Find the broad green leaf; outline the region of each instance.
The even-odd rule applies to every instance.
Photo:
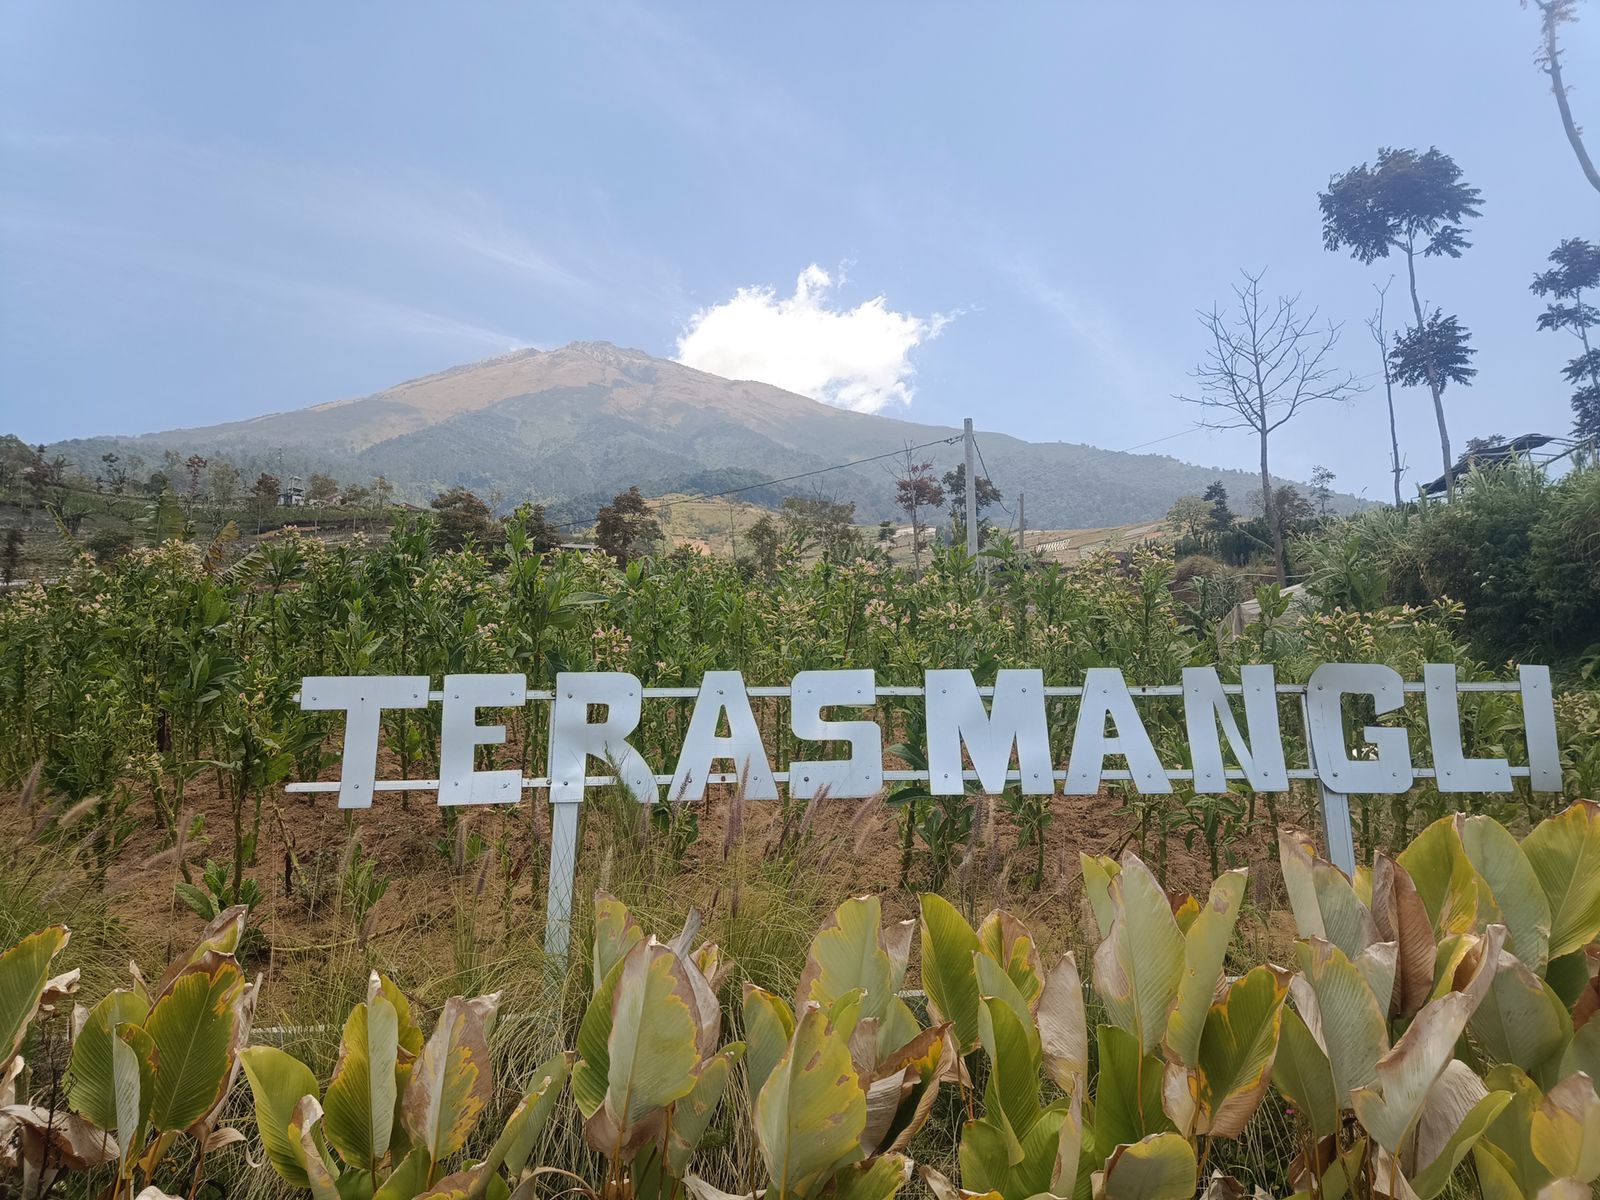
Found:
[[[1509,1158],[1495,1146],[1481,1138],[1472,1151],[1475,1175],[1483,1200],[1527,1200],[1517,1183]]]
[[[1040,1113],[1038,1036],[1030,1021],[1025,1025],[1009,1003],[985,996],[980,1004],[980,1038],[990,1061],[990,1072],[985,1092],[985,1117],[1000,1128],[1006,1139],[1009,1163],[1014,1166],[1023,1160],[1022,1140]]]
[[[1082,1143],[1082,1125],[1075,1118],[1075,1102],[1064,1099],[1042,1110],[1021,1141],[1021,1152],[1015,1163],[1011,1163],[1005,1133],[987,1117],[965,1125],[959,1150],[962,1182],[961,1196],[969,1198],[984,1193],[1013,1198],[1047,1195],[1062,1185],[1070,1195],[1073,1181],[1066,1176],[1076,1172],[1076,1154]]]
[[[1600,1017],[1593,1017],[1576,1032],[1562,1055],[1558,1073],[1563,1078],[1580,1071],[1588,1075],[1591,1081],[1600,1081]]]
[[[412,1200],[427,1190],[431,1164],[427,1151],[419,1145],[405,1156],[374,1194],[373,1200]]]
[[[1497,1159],[1517,1191],[1530,1200],[1553,1178],[1551,1172],[1535,1154],[1532,1147],[1533,1116],[1545,1099],[1541,1091],[1521,1069],[1509,1064],[1503,1064],[1492,1069],[1484,1079],[1489,1090],[1506,1092],[1512,1097],[1492,1123],[1475,1150],[1494,1149]],[[1475,1156],[1481,1168],[1483,1162]]]
[[[584,1120],[592,1118],[604,1103],[609,1079],[609,1047],[615,991],[624,965],[620,960],[612,968],[595,992],[580,1024],[577,1042],[578,1059],[572,1071],[573,1095]]]
[[[491,1173],[503,1166],[514,1180],[521,1174],[544,1127],[558,1102],[569,1071],[569,1055],[559,1052],[534,1071],[534,1081],[508,1119],[484,1164]]]
[[[998,1125],[986,1117],[967,1122],[963,1128],[958,1154],[962,1186],[957,1197],[969,1197],[981,1194],[1011,1198],[1015,1196],[1015,1189],[1011,1188],[1011,1154],[1005,1133]]]
[[[1056,1182],[1064,1177],[1068,1168],[1076,1169],[1075,1163],[1066,1160],[1071,1157],[1072,1145],[1063,1145],[1064,1137],[1070,1143],[1074,1135],[1068,1129],[1071,1101],[1063,1099],[1043,1110],[1023,1138],[1022,1160],[1012,1168],[1005,1191],[1009,1195],[1034,1196],[1051,1193]]]
[[[1410,1156],[1415,1160],[1409,1175],[1413,1187],[1421,1200],[1432,1200],[1444,1190],[1456,1168],[1511,1099],[1508,1092],[1488,1092],[1474,1072],[1458,1060],[1449,1063],[1429,1093],[1419,1120],[1414,1146]]]
[[[1548,956],[1553,959],[1580,948],[1600,935],[1600,804],[1581,799],[1559,814],[1542,822],[1523,841],[1522,848],[1544,893],[1551,913]]]
[[[1370,946],[1377,936],[1371,912],[1357,895],[1350,880],[1330,862],[1319,859],[1314,862],[1312,875],[1314,892],[1328,940],[1339,946],[1352,960]]]
[[[1426,907],[1437,938],[1474,931],[1478,923],[1478,874],[1466,853],[1452,817],[1443,817],[1429,825],[1397,856],[1397,862],[1406,869]]]
[[[1320,938],[1297,942],[1296,953],[1304,981],[1315,1000],[1315,1013],[1306,1011],[1297,990],[1296,1000],[1307,1025],[1327,1055],[1333,1073],[1334,1089],[1342,1106],[1353,1091],[1376,1079],[1376,1064],[1389,1046],[1385,1015],[1361,973],[1338,948]]]
[[[1600,1101],[1590,1080],[1580,1075],[1573,1075],[1549,1091],[1532,1115],[1530,1133],[1531,1149],[1540,1162],[1557,1178],[1571,1178],[1587,1186],[1600,1175]]]
[[[1107,856],[1093,856],[1080,852],[1080,865],[1086,893],[1097,922],[1101,938],[1109,937],[1113,916],[1113,906],[1110,896],[1110,882],[1120,873],[1120,867],[1115,860]]]
[[[1551,917],[1549,902],[1529,859],[1513,835],[1490,816],[1457,817],[1460,838],[1468,858],[1488,886],[1496,901],[1508,931],[1506,947],[1536,974],[1542,973],[1548,960]]]
[[[301,1099],[318,1093],[317,1081],[310,1068],[282,1050],[268,1046],[251,1046],[240,1052],[239,1058],[253,1095],[258,1133],[269,1162],[283,1179],[293,1187],[306,1188],[310,1186],[306,1176],[304,1153],[297,1137],[289,1134],[290,1122]]]
[[[1158,1055],[1141,1055],[1136,1040],[1126,1030],[1101,1024],[1097,1027],[1098,1069],[1094,1116],[1095,1144],[1106,1147],[1137,1141],[1149,1134],[1173,1130],[1173,1124],[1162,1106],[1164,1065]]]
[[[1266,1091],[1279,1040],[1283,1002],[1287,993],[1288,975],[1270,966],[1256,967],[1230,985],[1223,1000],[1209,1008],[1198,1051],[1198,1120],[1192,1132],[1238,1138]]]
[[[73,1109],[101,1128],[120,1131],[115,1067],[113,1059],[115,1047],[124,1044],[115,1036],[118,1025],[143,1023],[149,1011],[147,1002],[131,989],[120,989],[111,992],[90,1009],[73,1043],[68,1067],[67,1088],[68,1101]]]
[[[124,1168],[139,1157],[145,1138],[151,1095],[153,1091],[152,1048],[149,1037],[140,1026],[124,1023],[117,1027],[115,1036],[110,1045],[111,1077],[115,1107],[115,1121],[108,1128],[115,1132],[121,1149],[120,1157]]]
[[[1191,1200],[1196,1190],[1197,1165],[1193,1146],[1177,1133],[1160,1133],[1131,1144],[1118,1146],[1106,1162],[1099,1195],[1104,1200]]]
[[[199,968],[176,977],[152,1007],[143,1027],[152,1040],[154,1075],[149,1120],[158,1132],[178,1132],[189,1128],[212,1110],[225,1092],[232,1072],[234,1040],[239,1017],[237,1003],[246,986],[242,971],[231,958],[216,958],[209,961],[209,969]]]
[[[607,1050],[608,1066],[606,1101],[599,1112],[585,1124],[585,1136],[592,1146],[616,1161],[659,1134],[665,1108],[691,1091],[700,1059],[697,1044],[697,1000],[684,961],[669,948],[649,939],[636,945],[624,958],[612,1001],[612,1020]]]
[[[901,1154],[887,1154],[845,1168],[835,1177],[832,1200],[892,1200],[909,1179],[913,1163]]]
[[[743,1016],[746,1051],[745,1060],[750,1096],[757,1096],[787,1048],[794,1031],[794,1018],[791,1008],[776,995],[747,982],[744,989]]]
[[[1129,850],[1123,857],[1121,869],[1109,886],[1113,911],[1110,932],[1094,955],[1094,985],[1112,1023],[1133,1033],[1144,1054],[1158,1045],[1165,1031],[1167,1015],[1177,994],[1184,966],[1184,942],[1164,893],[1143,862]]]
[[[847,900],[837,908],[812,941],[796,989],[796,1012],[810,999],[826,1007],[850,990],[861,989],[864,993],[862,1018],[882,1019],[896,988],[893,963],[883,944],[881,929],[881,902],[877,896],[863,896]]]
[[[690,1160],[713,1117],[733,1068],[744,1052],[744,1045],[731,1043],[701,1065],[688,1094],[674,1104],[668,1129],[665,1167],[671,1176],[680,1179],[686,1174]]]
[[[1087,1026],[1083,991],[1074,955],[1069,951],[1046,977],[1035,1015],[1044,1068],[1054,1082],[1064,1092],[1082,1097],[1087,1089],[1088,1061]]]
[[[1273,1067],[1273,1083],[1296,1107],[1312,1133],[1319,1138],[1333,1135],[1339,1127],[1339,1110],[1348,1103],[1348,1092],[1342,1095],[1336,1092],[1330,1061],[1299,1013],[1287,1007],[1282,1010],[1279,1046]]]
[[[401,1105],[402,1119],[414,1145],[424,1151],[435,1165],[461,1148],[493,1095],[492,1065],[486,1036],[498,1002],[498,994],[467,999],[452,997],[447,1000],[433,1032],[414,1065]]]
[[[978,935],[949,901],[931,891],[922,895],[922,985],[928,994],[928,1015],[934,1022],[949,1021],[955,1029],[955,1044],[962,1054],[969,1054],[978,1048],[978,975],[973,967],[973,956],[978,950]]]
[[[396,1100],[396,1068],[398,1056],[398,1016],[392,1004],[381,995],[368,1003],[357,1005],[348,1016],[343,1032],[339,1059],[325,1096],[323,1128],[329,1142],[349,1167],[374,1172],[389,1149]]]
[[[409,1000],[393,980],[374,971],[370,974],[367,999],[369,1004],[380,996],[391,1004],[396,1010],[399,1049],[402,1062],[413,1060],[421,1053],[425,1040],[424,1033],[414,1018]]]
[[[1043,971],[1034,940],[1027,927],[1011,913],[997,909],[989,914],[980,925],[977,935],[981,950],[1003,969],[1031,1009],[1037,1001],[1043,986]]]
[[[997,1001],[1007,1006],[1020,1024],[1027,1030],[1032,1055],[1038,1062],[1039,1052],[1039,1040],[1029,1002],[1007,972],[992,958],[981,951],[974,956],[974,968],[983,1002]],[[980,1040],[983,1023],[983,1014],[980,1006]]]
[[[1207,902],[1184,936],[1183,968],[1173,1009],[1168,1019],[1165,1040],[1168,1059],[1189,1067],[1195,1066],[1204,1025],[1222,974],[1225,955],[1236,925],[1245,890],[1247,871],[1239,869],[1226,872],[1213,882]]]
[[[1516,957],[1503,951],[1490,985],[1470,1019],[1468,1027],[1491,1061],[1512,1063],[1537,1077],[1546,1064],[1564,1049],[1572,1035],[1571,1018],[1551,988]]]
[[[1584,947],[1550,959],[1547,963],[1544,973],[1544,980],[1561,999],[1565,1007],[1574,1012],[1574,1023],[1578,1025],[1576,1006],[1584,990],[1590,985],[1592,964],[1588,952],[1588,947]]]
[[[644,938],[643,929],[622,902],[605,892],[598,892],[594,902],[594,925],[592,955],[592,991],[597,992],[612,970],[635,945]]]
[[[837,1170],[863,1157],[859,1139],[866,1122],[866,1097],[850,1057],[847,1037],[832,1026],[820,1009],[808,1009],[798,1021],[792,1042],[770,1075],[755,1105],[755,1129],[758,1145],[769,1176],[772,1196],[804,1200],[820,1192]]]
[[[50,965],[69,940],[70,934],[65,926],[54,925],[25,937],[0,955],[0,1069],[4,1068],[19,1050],[36,1012],[50,974]]]

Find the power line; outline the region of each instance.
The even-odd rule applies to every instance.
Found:
[[[1126,453],[1146,447],[1182,437],[1205,428],[1204,424],[1198,422],[1183,430],[1147,441],[1115,451],[1115,453]]]
[[[989,471],[983,457],[980,444],[974,434],[973,445],[977,452],[979,463],[982,468],[984,478],[993,484],[993,477]],[[1002,497],[995,500],[1009,517],[1013,515],[1012,511],[1005,503]]]
[[[697,493],[659,504],[658,511],[667,511],[675,505],[694,501],[727,497],[747,492],[797,481],[831,472],[900,456],[907,453],[935,446],[952,444],[961,440],[960,434],[953,437],[939,439],[874,456],[833,465],[785,477],[718,491]],[[594,518],[554,524],[553,528],[563,529],[592,524]]]

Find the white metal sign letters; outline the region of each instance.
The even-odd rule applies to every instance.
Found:
[[[778,800],[781,782],[793,797],[865,798],[880,793],[886,781],[925,780],[934,795],[961,794],[972,782],[991,794],[1014,782],[1026,794],[1095,795],[1106,780],[1128,780],[1144,794],[1168,794],[1177,780],[1204,794],[1222,793],[1236,780],[1254,791],[1285,791],[1293,778],[1316,781],[1331,860],[1349,873],[1355,869],[1348,794],[1403,793],[1419,778],[1431,778],[1442,793],[1507,792],[1520,777],[1536,792],[1562,790],[1550,674],[1544,666],[1521,666],[1516,682],[1460,683],[1453,665],[1428,664],[1418,683],[1381,664],[1327,663],[1304,684],[1279,684],[1270,665],[1244,666],[1239,684],[1224,684],[1213,667],[1185,667],[1179,685],[1129,686],[1118,668],[1090,668],[1080,686],[1047,686],[1038,669],[1004,669],[982,687],[968,670],[928,669],[920,686],[880,686],[871,670],[802,671],[789,686],[747,687],[739,671],[708,671],[697,688],[644,688],[635,676],[620,672],[560,673],[552,691],[529,691],[524,675],[450,674],[436,691],[427,676],[307,677],[302,682],[303,709],[345,712],[344,753],[338,781],[289,784],[289,792],[338,792],[340,808],[370,807],[377,791],[432,790],[441,805],[516,803],[525,790],[548,790],[553,810],[546,949],[565,955],[570,930],[578,807],[588,786],[618,783],[642,803],[673,801],[699,801],[708,784],[742,783],[749,800]],[[381,713],[425,707],[442,703],[439,780],[377,780]],[[1460,692],[1519,692],[1529,761],[1467,757],[1462,744]],[[547,776],[526,778],[517,770],[477,770],[476,747],[505,743],[506,725],[480,723],[481,715],[532,703],[549,703]],[[927,771],[884,769],[882,729],[871,713],[885,696],[921,696],[924,702]],[[640,724],[645,699],[693,699],[689,724],[671,774],[661,773],[628,741]],[[801,741],[849,743],[846,758],[793,761],[774,772],[750,698],[787,697],[791,731]],[[1405,727],[1368,724],[1347,738],[1345,724],[1352,697],[1378,717],[1401,710],[1411,692],[1423,694],[1430,766],[1417,767]],[[1189,761],[1164,765],[1136,703],[1155,697],[1181,698]],[[1289,767],[1278,703],[1285,696],[1299,700],[1307,763]],[[1052,741],[1047,699],[1080,698],[1069,746]],[[1242,701],[1243,731],[1232,698]]]

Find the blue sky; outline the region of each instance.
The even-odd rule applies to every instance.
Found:
[[[1194,310],[1225,299],[1240,267],[1268,268],[1267,284],[1345,323],[1340,364],[1371,377],[1378,353],[1361,321],[1396,263],[1368,267],[1322,250],[1316,194],[1330,176],[1392,145],[1443,148],[1486,197],[1465,258],[1421,265],[1423,298],[1461,315],[1478,347],[1476,386],[1446,393],[1453,435],[1567,431],[1566,338],[1537,331],[1529,279],[1562,236],[1595,236],[1596,202],[1564,141],[1545,77],[1533,68],[1537,18],[1510,0],[1095,4],[163,4],[12,2],[0,17],[0,423],[31,441],[209,423],[350,396],[514,347],[603,339],[711,366],[733,364],[842,403],[928,420],[1123,449],[1187,429],[1196,413],[1173,398],[1205,346]],[[1302,478],[1323,462],[1349,491],[1388,494],[1381,385],[1348,408],[1301,416],[1278,437],[1274,466]],[[1574,106],[1600,136],[1600,9],[1565,33]],[[1426,391],[1399,392],[1402,443],[1417,479],[1437,474],[1436,440]],[[1198,431],[1150,447],[1201,463],[1251,466],[1255,450],[1244,435]],[[1390,291],[1391,325],[1405,316],[1403,276]]]

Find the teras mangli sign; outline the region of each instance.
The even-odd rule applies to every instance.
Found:
[[[1347,795],[1404,792],[1424,777],[1445,793],[1508,792],[1519,777],[1534,791],[1562,790],[1552,691],[1547,667],[1522,665],[1514,682],[1459,682],[1454,665],[1427,664],[1418,683],[1381,664],[1327,663],[1302,684],[1279,684],[1271,665],[1244,666],[1238,684],[1224,684],[1213,667],[1185,667],[1178,685],[1129,686],[1118,668],[1090,668],[1079,686],[1048,686],[1037,669],[1000,669],[991,686],[979,686],[970,670],[928,669],[920,686],[880,686],[873,670],[806,670],[786,686],[747,687],[739,671],[707,671],[698,687],[643,687],[636,676],[620,672],[560,673],[552,690],[530,690],[518,674],[449,674],[435,691],[428,676],[306,677],[299,697],[302,708],[346,713],[340,780],[288,784],[288,792],[338,792],[340,808],[368,807],[377,791],[436,790],[440,805],[516,804],[525,790],[548,790],[553,809],[546,947],[551,954],[566,953],[575,873],[577,812],[587,787],[618,783],[642,802],[672,801],[699,801],[709,783],[741,783],[752,800],[776,800],[781,782],[793,797],[865,798],[879,793],[887,781],[925,780],[933,795],[961,794],[971,781],[993,794],[1014,783],[1026,794],[1095,795],[1106,780],[1129,780],[1141,794],[1166,794],[1180,780],[1202,794],[1222,793],[1236,780],[1257,792],[1284,791],[1296,778],[1317,781],[1331,860],[1353,874],[1354,854]],[[440,778],[433,780],[376,779],[381,715],[387,710],[419,709],[441,702]],[[1519,692],[1528,762],[1466,757],[1458,698],[1461,692]],[[506,742],[504,724],[479,724],[480,710],[522,707],[531,702],[549,703],[547,776],[528,778],[518,770],[477,770],[476,747]],[[884,769],[882,730],[875,719],[833,720],[834,710],[872,709],[883,696],[924,697],[927,771]],[[670,775],[659,771],[628,740],[640,723],[645,699],[692,699],[690,722]],[[788,697],[790,731],[801,741],[847,743],[848,757],[791,762],[774,771],[750,698]],[[1431,766],[1416,766],[1406,728],[1367,725],[1354,746],[1344,733],[1346,699],[1363,696],[1377,717],[1402,709],[1410,692],[1424,696]],[[1164,765],[1135,702],[1155,697],[1181,697],[1189,766]],[[1282,730],[1280,698],[1298,702],[1307,762],[1290,766]],[[1045,701],[1057,697],[1080,697],[1069,746],[1053,743]],[[612,775],[589,775],[591,759]],[[1237,766],[1225,766],[1223,740]],[[1232,698],[1242,704],[1243,730]],[[1113,755],[1127,766],[1107,767]]]

